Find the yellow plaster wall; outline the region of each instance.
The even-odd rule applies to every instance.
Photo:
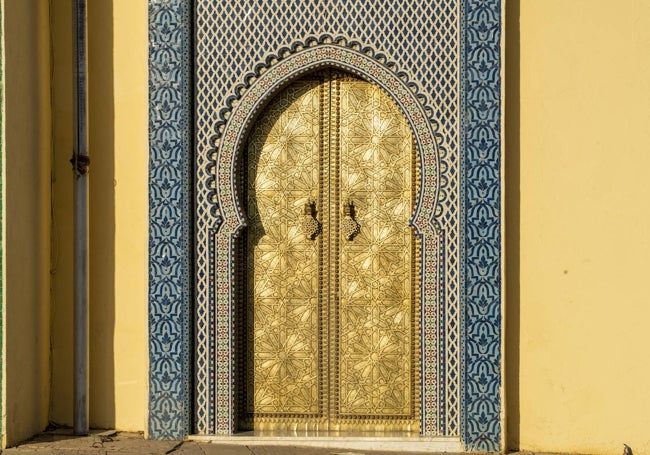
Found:
[[[650,207],[646,177],[650,162],[650,2],[644,0],[509,0],[507,92],[507,176],[508,318],[507,346],[508,445],[528,450],[619,454],[625,441],[639,453],[650,451],[650,365],[648,359],[650,306],[644,286],[650,265]],[[95,254],[91,267],[91,421],[94,425],[141,430],[146,424],[146,394],[147,94],[146,1],[106,0],[90,3],[91,39],[91,246]],[[55,177],[54,185],[56,269],[53,285],[53,380],[52,421],[71,423],[71,325],[71,226],[64,217],[70,210],[71,192],[69,163],[71,99],[66,48],[69,42],[69,0],[53,0]]]
[[[72,37],[72,12],[71,1],[54,0],[51,4],[50,22],[51,26],[53,66],[52,76],[53,150],[52,177],[52,277],[51,310],[52,349],[51,353],[53,366],[51,381],[52,395],[50,406],[50,421],[61,424],[72,425],[73,375],[73,257],[72,244],[73,226],[72,222],[73,204],[73,177],[69,160],[72,155],[73,146]]]
[[[5,385],[5,408],[6,430],[2,444],[14,444],[45,428],[47,424],[50,389],[49,345],[50,227],[50,192],[51,120],[49,79],[50,67],[48,24],[48,3],[40,0],[4,1],[5,89],[6,199],[6,279],[3,284],[6,294],[6,318],[4,322],[6,332]]]
[[[147,2],[127,0],[88,1],[89,39],[89,121],[91,168],[90,175],[90,423],[92,427],[143,430],[146,424],[147,350],[146,314],[147,306],[147,218],[148,126],[147,105],[148,75]],[[72,421],[72,224],[68,214],[72,213],[72,177],[69,162],[72,144],[72,108],[70,44],[71,0],[52,0],[52,27],[54,58],[54,145],[54,223],[53,236],[56,252],[52,294],[53,360],[51,421],[69,425]]]
[[[519,31],[511,10],[508,17],[508,55],[521,63],[509,62],[506,81],[509,113],[506,121],[508,148],[508,261],[508,381],[510,445],[525,450],[620,454],[626,442],[639,454],[650,452],[650,294],[647,287],[650,268],[650,66],[650,3],[646,0],[508,0],[508,7],[521,11]],[[512,43],[520,33],[520,44]]]
[[[147,316],[148,294],[148,158],[149,154],[148,129],[148,10],[146,1],[134,2],[130,0],[114,0],[114,35],[115,57],[114,61],[115,77],[114,81],[115,105],[115,141],[116,259],[115,273],[116,305],[115,341],[116,425],[140,430],[146,429],[146,412],[148,400],[148,335]]]

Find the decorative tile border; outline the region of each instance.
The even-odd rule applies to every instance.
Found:
[[[463,188],[465,193],[464,204],[465,256],[464,367],[463,440],[467,450],[486,451],[498,451],[503,447],[501,383],[502,371],[501,345],[502,341],[502,297],[501,274],[502,249],[501,226],[501,124],[502,114],[501,91],[502,43],[502,0],[465,0],[464,29],[465,34],[463,86],[467,91],[463,93],[462,132],[465,151]]]
[[[149,407],[148,436],[157,439],[181,439],[191,432],[192,393],[191,364],[193,341],[190,329],[192,314],[190,299],[193,287],[191,241],[192,207],[190,186],[192,149],[191,104],[191,8],[188,0],[149,0],[149,155]]]
[[[235,95],[228,100],[228,107],[220,112],[221,121],[215,126],[216,135],[210,140],[216,147],[208,152],[215,159],[207,165],[206,173],[208,180],[204,186],[212,189],[208,196],[217,221],[212,228],[215,233],[210,262],[216,265],[214,289],[216,288],[215,331],[216,354],[208,360],[214,373],[205,376],[216,378],[214,407],[207,406],[205,431],[224,435],[231,434],[235,428],[233,405],[234,360],[232,345],[234,304],[234,240],[238,232],[246,223],[237,197],[235,168],[250,124],[266,101],[290,81],[305,73],[326,67],[335,67],[355,74],[381,87],[399,106],[411,127],[419,155],[420,171],[419,193],[412,221],[422,240],[421,293],[422,298],[421,345],[422,379],[421,401],[422,435],[432,436],[444,434],[439,410],[441,401],[440,391],[445,389],[444,377],[437,370],[444,365],[444,352],[438,347],[444,345],[445,330],[441,330],[440,318],[444,318],[444,311],[440,311],[439,291],[441,287],[438,273],[440,265],[439,225],[435,213],[440,181],[439,164],[443,140],[433,113],[416,85],[390,61],[367,46],[338,37],[324,36],[299,42],[267,58],[267,64],[257,65],[255,71],[244,77],[245,83],[234,88]],[[204,389],[211,389],[211,384],[206,384]],[[213,422],[209,415],[216,415]]]

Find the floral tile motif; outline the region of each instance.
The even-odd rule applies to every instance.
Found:
[[[191,76],[189,68],[191,25],[191,7],[185,0],[162,1],[150,0],[149,5],[149,37],[150,41],[149,62],[149,255],[149,372],[149,436],[160,439],[178,439],[191,432],[191,363],[193,342],[191,334],[192,257],[191,250],[191,159]]]

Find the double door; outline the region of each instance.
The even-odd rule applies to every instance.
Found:
[[[286,87],[269,104],[250,131],[241,183],[246,204],[248,225],[240,253],[247,267],[241,271],[243,316],[240,320],[243,332],[239,377],[244,378],[238,421],[239,429],[321,431],[418,431],[419,408],[418,295],[419,244],[409,223],[413,208],[416,163],[411,130],[396,105],[378,87],[350,75],[329,71],[313,74]]]

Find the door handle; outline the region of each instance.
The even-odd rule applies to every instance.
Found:
[[[360,233],[360,226],[355,219],[355,209],[354,205],[352,201],[348,200],[344,205],[343,210],[343,216],[341,228],[344,235],[346,239],[351,241],[356,235]]]
[[[321,231],[321,223],[315,218],[316,212],[316,206],[315,201],[310,199],[304,206],[304,212],[302,225],[302,229],[306,237],[310,240],[314,240],[318,235]]]

